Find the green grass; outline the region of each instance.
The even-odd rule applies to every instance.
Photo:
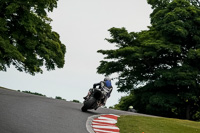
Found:
[[[174,119],[158,117],[149,117],[141,116],[125,115],[120,117],[119,116],[117,125],[120,129],[120,133],[200,133],[200,122],[196,122],[187,120]]]

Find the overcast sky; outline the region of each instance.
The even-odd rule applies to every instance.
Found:
[[[150,18],[149,16],[152,11],[150,5],[147,4],[146,0],[58,0],[58,7],[51,13],[49,13],[49,17],[53,19],[51,25],[54,31],[56,31],[60,36],[61,42],[66,45],[67,51],[65,58],[65,64],[64,68],[51,71],[44,70],[43,74],[37,74],[33,76],[23,72],[19,72],[13,67],[7,69],[7,72],[0,72],[0,86],[16,90],[28,90],[28,91],[41,93],[49,97],[60,96],[68,101],[76,99],[83,103],[83,98],[87,93],[89,88],[92,88],[93,84],[102,81],[105,76],[97,74],[97,68],[100,64],[100,60],[102,60],[104,56],[96,51],[100,49],[111,49],[115,48],[113,44],[108,43],[104,38],[111,38],[108,29],[114,27],[118,28],[125,27],[130,32],[138,32],[142,30],[146,30],[150,23]],[[112,82],[114,89],[110,97],[107,102],[106,106],[112,106],[118,103],[119,99],[126,94],[117,92],[115,81]]]

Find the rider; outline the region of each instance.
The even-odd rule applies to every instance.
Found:
[[[131,112],[137,113],[137,111],[132,107],[134,106],[129,106],[129,107],[128,111]]]
[[[111,79],[109,77],[105,77],[104,79],[105,80],[98,83],[95,83],[93,86],[93,88],[96,88],[98,85],[100,89],[104,90],[105,93],[106,91],[106,97],[105,97],[103,102],[102,103],[103,107],[104,106],[107,100],[110,96],[111,93],[113,89],[111,82]],[[93,89],[90,89],[87,96],[83,98],[86,99],[91,95]]]

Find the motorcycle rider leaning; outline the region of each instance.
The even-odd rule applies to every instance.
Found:
[[[104,79],[105,80],[98,83],[95,83],[91,89],[90,88],[88,94],[85,98],[84,96],[85,101],[91,94],[93,90],[93,88],[95,88],[98,86],[99,86],[99,89],[103,90],[105,93],[105,97],[102,102],[102,105],[105,106],[107,100],[110,96],[111,93],[113,89],[111,82],[111,79],[109,77],[105,77]]]

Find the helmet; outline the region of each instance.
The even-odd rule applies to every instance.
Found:
[[[129,106],[130,109],[133,109],[133,106]]]
[[[104,81],[110,81],[112,80],[108,77],[106,77],[105,76]]]

